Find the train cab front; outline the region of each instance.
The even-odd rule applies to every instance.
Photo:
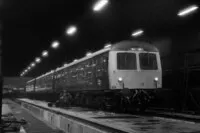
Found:
[[[126,96],[124,97],[128,97],[129,103],[130,103],[134,106],[139,106],[148,104],[153,98],[154,96],[155,90],[162,87],[162,72],[161,67],[160,56],[158,51],[151,51],[145,50],[142,48],[130,48],[129,50],[123,51],[114,51],[110,52],[110,57],[111,57],[109,69],[110,69],[109,74],[111,86],[109,87],[112,89],[119,90]]]

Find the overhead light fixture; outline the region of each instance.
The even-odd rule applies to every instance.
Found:
[[[55,49],[59,47],[60,43],[58,41],[54,41],[51,46],[54,50]]]
[[[48,55],[48,51],[44,50],[42,53],[43,58],[44,57],[47,57]]]
[[[196,5],[192,5],[188,6],[188,7],[183,9],[179,11],[177,15],[181,17],[183,17],[195,12],[198,8],[198,6]]]
[[[102,10],[108,3],[110,1],[106,0],[98,0],[97,4],[96,2],[95,5],[93,7],[93,11],[97,12],[98,11]]]
[[[134,31],[132,34],[133,37],[137,37],[142,35],[144,31],[141,29]]]
[[[75,26],[70,26],[68,29],[67,27],[66,34],[72,36],[70,35],[74,35],[77,31],[77,27]]]
[[[34,67],[35,65],[35,63],[31,63],[31,66]]]
[[[40,63],[41,61],[42,60],[38,57],[35,59],[36,63]]]

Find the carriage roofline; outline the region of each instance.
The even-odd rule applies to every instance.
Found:
[[[51,71],[46,73],[42,75],[41,75],[38,77],[28,81],[26,82],[29,83],[35,80],[36,79],[37,80],[43,77],[53,73],[53,71]]]
[[[36,80],[37,80],[45,76],[47,76],[51,74],[53,74],[54,71],[52,70],[36,78]]]
[[[155,52],[159,52],[159,50],[154,46],[146,42],[136,41],[122,41],[120,42],[119,42],[110,47],[102,49],[93,53],[92,55],[84,57],[76,61],[70,63],[61,67],[56,69],[56,72],[66,68],[74,65],[86,60],[94,57],[100,54],[104,53],[108,51],[112,51],[127,50],[127,49],[130,50],[130,48],[134,47],[135,48],[142,48],[145,50],[143,51]]]
[[[57,68],[53,71],[47,72],[47,73],[40,76],[35,79],[37,80],[54,72],[57,72],[61,70],[74,65],[89,59],[94,57],[98,55],[109,51],[113,51],[128,50],[133,47],[134,48],[142,48],[145,50],[143,51],[155,52],[159,52],[159,50],[153,45],[152,45],[149,43],[142,41],[123,41],[116,43],[110,47],[104,48],[95,52],[88,56],[86,56],[76,61],[74,61],[68,64],[65,64],[64,66]],[[30,82],[32,81],[31,79]]]
[[[131,50],[131,48],[141,48],[145,51],[152,52],[159,52],[159,51],[156,46],[153,45],[147,42],[141,41],[123,41],[119,42],[112,46],[112,47],[111,51],[115,51],[126,50]]]
[[[29,83],[35,80],[35,78],[32,79],[26,82]]]
[[[110,51],[111,48],[109,47],[107,48],[105,48],[97,51],[88,56],[86,56],[76,61],[74,61],[68,64],[56,69],[55,72],[56,70],[56,72],[66,68],[74,65],[89,59],[94,57],[100,54]]]
[[[61,67],[57,68],[56,69],[46,73],[46,74],[41,75],[38,77],[36,79],[37,80],[43,77],[53,73],[54,71],[57,72],[61,70],[71,66],[78,63],[86,60],[95,56],[106,52],[110,50],[110,47],[106,48],[105,48],[97,51],[93,53],[92,54],[92,55],[84,57],[76,61],[70,63]],[[28,83],[33,81],[35,79],[33,79],[29,81],[28,82]]]

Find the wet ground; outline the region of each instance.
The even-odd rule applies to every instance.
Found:
[[[83,108],[76,107],[72,107],[70,108],[63,109],[55,108],[51,108],[54,110],[58,110],[63,113],[65,113],[71,115],[78,116],[83,118],[87,118],[88,120],[92,120],[102,124],[118,128],[128,132],[137,133],[200,133],[200,123],[191,122],[187,121],[174,119],[161,117],[155,116],[149,116],[135,115],[119,114],[111,112],[107,112],[94,110]],[[38,101],[30,101],[40,106],[47,107],[47,103]]]

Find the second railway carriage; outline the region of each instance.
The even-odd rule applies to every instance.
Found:
[[[99,106],[104,106],[112,104],[125,106],[136,106],[145,105],[151,99],[153,91],[157,89],[162,87],[162,74],[160,58],[159,52],[157,48],[149,43],[137,41],[123,41],[111,46],[107,46],[103,49],[96,52],[57,69],[52,73],[51,83],[52,89],[55,93],[64,90],[66,90],[73,95],[74,101],[76,103],[87,104],[91,104]],[[36,77],[36,89],[38,80]],[[38,86],[38,89],[44,87]]]
[[[29,92],[33,92],[34,91],[35,83],[35,79],[33,79],[29,81],[26,83],[26,92],[28,93]]]
[[[33,99],[42,100],[48,100],[50,96],[50,101],[52,101],[57,97],[52,93],[53,91],[53,85],[54,71],[51,71],[38,77],[27,82],[26,87],[26,91],[28,95],[27,96]]]

